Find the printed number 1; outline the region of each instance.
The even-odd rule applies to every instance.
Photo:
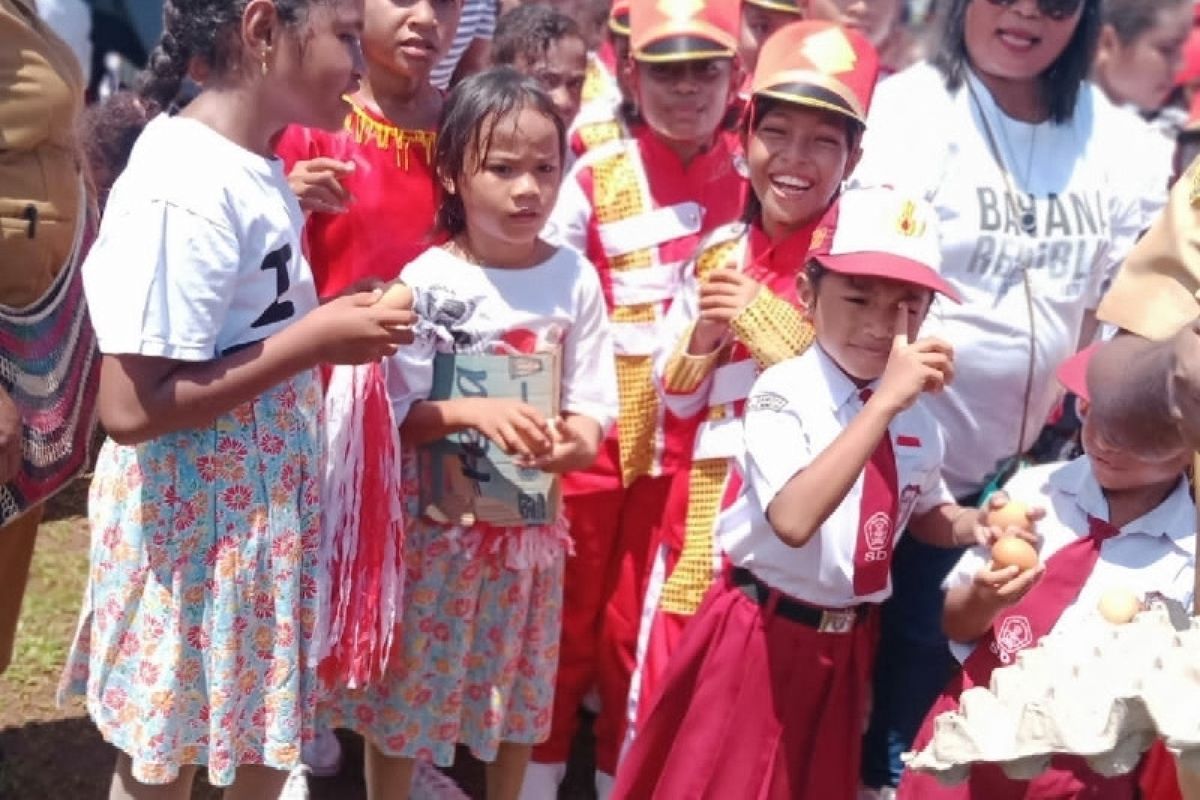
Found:
[[[278,323],[288,319],[295,314],[295,305],[290,301],[279,301],[281,297],[287,292],[290,286],[290,280],[287,268],[290,262],[292,253],[290,243],[268,254],[260,267],[262,271],[276,270],[276,297],[272,302],[251,325],[253,329]]]

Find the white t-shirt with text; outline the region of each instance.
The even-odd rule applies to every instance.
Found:
[[[1031,337],[1037,342],[1022,451],[1033,444],[1061,392],[1053,376],[1057,365],[1076,350],[1086,312],[1095,308],[1116,267],[1166,200],[1168,169],[1142,120],[1112,105],[1094,85],[1083,84],[1073,118],[1063,125],[1023,123],[1006,116],[972,74],[978,108],[966,84],[950,95],[938,70],[922,62],[881,83],[874,97],[864,141],[864,156],[853,177],[857,182],[898,186],[929,198],[938,210],[943,263],[940,270],[964,297],[960,306],[941,298],[933,305],[922,334],[942,336],[955,346],[956,378],[947,391],[929,398],[929,406],[943,427],[947,451],[944,477],[957,497],[979,490],[1001,461],[1017,452],[1030,363]],[[988,125],[1018,195],[1013,198],[987,137]],[[1034,234],[1024,231],[1021,216],[1033,212]],[[1027,299],[1022,267],[1027,262],[1030,292]]]

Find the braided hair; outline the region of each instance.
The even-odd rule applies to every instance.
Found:
[[[138,82],[138,94],[158,108],[166,109],[172,106],[194,60],[200,61],[209,75],[220,75],[228,71],[240,56],[237,33],[248,0],[165,0],[163,4],[163,31],[159,41],[150,54],[147,65]],[[293,25],[302,21],[309,5],[322,0],[274,0],[277,15],[284,24]]]

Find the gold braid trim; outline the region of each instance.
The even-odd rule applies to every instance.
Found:
[[[699,355],[689,354],[687,350],[695,327],[694,323],[684,332],[666,366],[663,382],[665,391],[672,394],[688,394],[695,392],[716,367],[724,348],[718,347],[710,353]]]
[[[588,60],[581,95],[581,102],[587,103],[605,94],[608,88],[609,80],[606,70],[597,56],[591,56]]]
[[[659,398],[653,382],[653,359],[649,356],[617,356],[616,361],[619,402],[619,413],[617,429],[621,472],[624,485],[629,486],[637,477],[653,473],[659,446]],[[598,223],[603,224],[633,217],[648,210],[648,200],[643,194],[639,177],[639,164],[624,148],[610,156],[593,163],[593,210]],[[659,304],[651,303],[613,308],[610,318],[614,324],[655,322],[661,317]],[[609,265],[612,270],[639,269],[654,264],[654,250],[642,249],[610,258]]]
[[[618,355],[615,359],[619,399],[618,440],[621,472],[624,486],[630,486],[637,477],[652,473],[658,445],[656,438],[658,433],[659,399],[653,383],[653,358],[649,356],[636,356]]]
[[[577,131],[580,140],[584,146],[585,150],[590,150],[622,138],[622,125],[615,120],[605,120],[585,124],[580,126]]]
[[[690,355],[686,350],[696,323],[692,323],[682,337],[666,367],[664,378],[664,389],[669,393],[684,394],[694,392],[716,367],[725,351],[725,347],[719,347],[713,352],[703,355]],[[695,259],[695,273],[701,283],[717,268],[736,266],[729,262],[741,240],[740,236],[704,247]]]
[[[713,529],[728,476],[728,459],[702,459],[693,463],[689,475],[688,507],[683,545],[679,560],[663,587],[660,605],[665,612],[689,616],[695,614],[714,577],[714,560],[715,550]]]
[[[357,144],[372,142],[382,151],[394,147],[397,166],[407,171],[409,167],[410,148],[417,145],[424,150],[425,163],[433,165],[433,152],[436,136],[434,131],[405,129],[378,121],[370,116],[356,104],[351,103],[351,113],[346,116],[345,127],[353,136]]]
[[[765,369],[775,364],[804,352],[814,342],[814,331],[811,324],[797,308],[763,287],[755,299],[732,320],[731,326],[736,336],[747,348],[761,369]]]

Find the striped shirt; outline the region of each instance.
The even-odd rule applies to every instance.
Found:
[[[496,22],[496,5],[494,0],[465,0],[460,22],[449,50],[432,72],[430,81],[433,85],[442,90],[447,89],[458,63],[473,39],[492,40]]]

